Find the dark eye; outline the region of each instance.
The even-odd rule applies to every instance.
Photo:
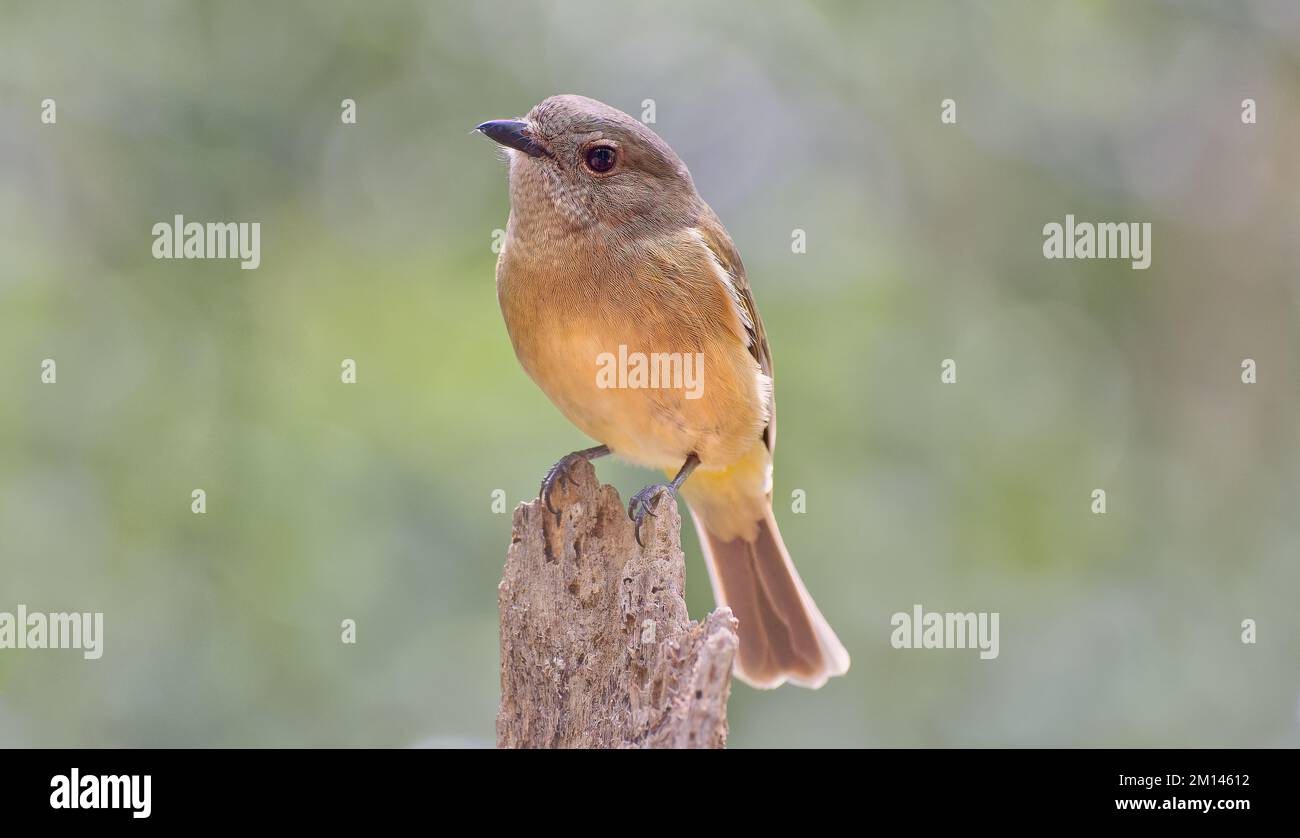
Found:
[[[614,148],[604,145],[591,147],[586,153],[586,164],[594,173],[606,173],[613,169],[617,161],[617,154]]]

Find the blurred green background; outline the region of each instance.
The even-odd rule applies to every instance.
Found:
[[[105,611],[105,653],[0,651],[0,745],[491,745],[498,692],[496,595],[511,519],[491,511],[492,490],[526,501],[553,460],[587,444],[517,367],[494,298],[492,237],[509,212],[504,169],[490,143],[469,130],[483,119],[516,116],[554,92],[585,93],[640,117],[644,99],[743,253],[774,351],[780,419],[776,514],[806,582],[854,658],[850,673],[819,691],[733,689],[731,745],[1299,745],[1300,439],[1300,12],[1293,3],[732,3],[8,3],[0,5],[0,609]],[[1083,220],[1152,222],[1154,265],[1042,259],[1042,226],[1069,212]],[[262,264],[153,260],[151,226],[180,212],[189,220],[262,222]],[[889,617],[917,603],[933,611],[999,611],[1002,653],[892,650]],[[706,574],[688,526],[688,602],[696,617],[713,607]],[[625,495],[659,476],[605,460],[597,471]],[[340,384],[341,359],[357,359],[358,384]],[[1257,360],[1259,383],[1240,383],[1241,359]],[[340,123],[340,100],[357,100],[357,125]],[[39,382],[43,358],[57,359],[58,384]],[[1244,97],[1257,99],[1259,124],[1241,124]],[[940,124],[940,101],[957,101],[957,125]],[[357,620],[357,645],[340,643],[340,621]],[[1091,514],[1092,489],[1108,491],[1108,514]],[[1240,622],[1257,620],[1259,643],[1242,645]],[[190,513],[192,489],[207,490],[207,515]],[[942,359],[957,361],[958,383],[939,383]],[[57,100],[57,125],[39,122],[44,98]],[[792,229],[807,231],[807,254],[791,253]],[[792,490],[807,491],[807,514],[791,514]]]

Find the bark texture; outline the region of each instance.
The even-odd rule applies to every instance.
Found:
[[[689,748],[724,747],[727,732],[726,709],[737,644],[736,623],[729,609],[719,608],[700,623],[690,621],[684,600],[685,568],[680,542],[680,519],[674,500],[661,492],[642,526],[643,549],[635,540],[633,526],[615,488],[600,484],[590,463],[580,463],[572,468],[572,480],[557,486],[550,497],[559,519],[537,500],[519,506],[514,513],[512,536],[499,593],[502,697],[497,720],[497,745],[512,748]]]

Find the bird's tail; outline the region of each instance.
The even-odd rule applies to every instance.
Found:
[[[717,602],[731,608],[738,622],[739,644],[735,670],[737,677],[756,688],[774,688],[788,681],[802,687],[819,688],[831,677],[845,673],[849,666],[849,656],[805,589],[784,545],[768,502],[763,514],[745,534],[727,540],[712,533],[704,519],[692,508],[692,514],[701,542]]]

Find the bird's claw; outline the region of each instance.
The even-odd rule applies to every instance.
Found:
[[[604,444],[590,448],[573,452],[562,458],[550,468],[542,481],[539,493],[539,497],[547,510],[557,515],[557,520],[560,513],[550,502],[550,494],[557,483],[562,484],[574,481],[569,471],[577,462],[589,462],[593,459],[605,456],[610,453],[610,449]]]
[[[546,477],[542,477],[542,490],[537,492],[537,496],[542,499],[542,504],[554,514],[558,514],[561,512],[551,505],[551,490],[554,490],[556,485],[562,486],[566,483],[573,483],[573,478],[568,470],[579,463],[585,463],[591,459],[588,451],[576,451],[564,456],[546,472]]]
[[[562,486],[566,483],[571,482],[570,470],[575,463],[588,459],[580,453],[576,452],[562,458],[550,468],[542,480],[539,495],[545,507],[552,513],[558,515],[559,511],[552,505],[550,497],[552,489],[558,484]]]
[[[631,498],[628,505],[628,515],[634,522],[634,535],[638,545],[644,547],[640,533],[642,521],[647,514],[653,517],[657,517],[656,513],[650,511],[649,506],[660,493],[665,491],[675,497],[675,488],[668,484],[661,483],[648,486],[635,493]]]

